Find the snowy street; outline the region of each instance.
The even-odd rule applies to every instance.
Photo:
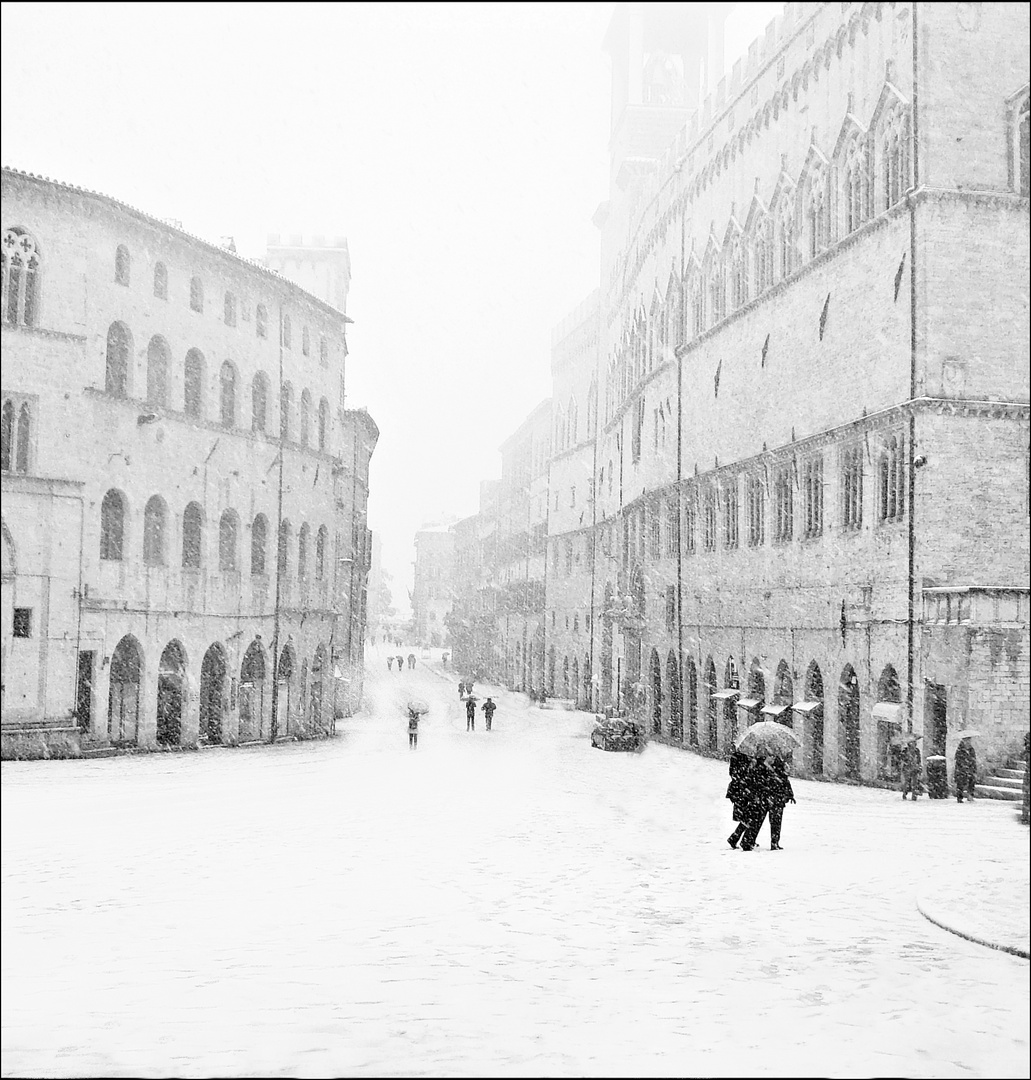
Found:
[[[342,722],[333,741],[74,761],[3,763],[3,1076],[147,1075],[585,1075],[1019,1077],[1029,1073],[1028,961],[966,941],[929,923],[916,908],[918,891],[965,883],[966,860],[1027,861],[1027,837],[1008,806],[902,801],[895,792],[794,780],[797,805],[787,807],[781,853],[770,852],[766,826],[753,853],[730,850],[726,764],[654,744],[638,756],[591,749],[589,715],[532,709],[521,695],[500,693],[493,731],[468,733],[453,676],[419,667],[399,674],[373,649],[363,714]],[[412,753],[400,702],[413,693],[431,704]],[[976,908],[980,884],[973,880],[966,898]]]

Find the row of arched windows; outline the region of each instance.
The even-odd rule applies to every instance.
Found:
[[[236,327],[240,313],[244,322],[250,321],[248,308],[230,291],[226,290],[223,295],[223,321],[227,326]],[[115,283],[127,287],[131,284],[131,255],[126,245],[118,244],[115,256]],[[155,264],[153,274],[153,294],[156,298],[167,301],[169,280],[167,266],[160,261]],[[190,278],[190,309],[203,314],[205,301],[205,292],[203,280],[196,275]],[[259,303],[255,309],[255,333],[260,338],[268,338],[268,311],[265,305]],[[289,314],[284,313],[282,317],[281,342],[284,348],[292,349],[292,324]],[[303,325],[301,335],[301,348],[303,356],[309,356],[311,352],[311,335],[308,325]],[[328,343],[325,337],[319,337],[319,357],[323,365],[328,364]]]
[[[323,396],[316,407],[309,389],[301,391],[296,419],[294,415],[294,390],[289,382],[284,382],[280,398],[280,435],[286,441],[328,452],[331,417],[330,401]],[[107,335],[105,385],[107,393],[120,397],[129,397],[134,350],[132,334],[123,322],[114,322]],[[148,404],[164,408],[171,408],[170,393],[171,350],[163,337],[154,334],[147,347],[146,398]],[[207,385],[206,360],[200,349],[192,348],[186,352],[183,368],[183,413],[193,418],[204,419],[206,412],[205,392]],[[227,360],[220,365],[218,391],[218,421],[228,430],[243,426],[239,375],[234,365]],[[251,431],[268,434],[270,382],[266,374],[259,371],[251,381]]]
[[[325,525],[319,526],[313,537],[312,528],[306,521],[297,534],[295,562],[291,560],[290,550],[293,542],[293,529],[288,519],[281,524],[277,548],[277,561],[280,574],[287,577],[294,568],[298,580],[306,580],[312,573],[316,581],[326,580],[329,551],[329,531]],[[149,566],[168,566],[175,558],[169,549],[170,526],[168,506],[162,496],[154,495],[147,502],[144,511],[143,544],[143,562]],[[119,490],[111,489],[105,495],[101,505],[100,558],[106,561],[124,561],[126,554],[127,499]],[[181,534],[181,566],[186,569],[200,569],[204,564],[204,546],[205,514],[202,506],[193,500],[183,510]],[[228,508],[220,516],[218,528],[218,567],[222,572],[238,572],[244,570],[241,546],[241,525],[238,513]],[[263,514],[257,514],[251,525],[249,568],[251,575],[265,575],[268,571],[269,519]]]

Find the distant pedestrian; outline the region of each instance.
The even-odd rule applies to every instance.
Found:
[[[497,706],[492,700],[492,698],[488,696],[482,707],[485,717],[485,722],[486,730],[490,731],[492,727],[492,719]]]
[[[394,657],[392,655],[387,657],[388,670],[393,670]]]
[[[461,699],[465,693],[465,683],[459,680],[458,685],[458,694]]]
[[[408,708],[408,726],[409,744],[410,748],[417,748],[418,728],[420,714],[416,709]]]
[[[747,830],[751,812],[751,797],[748,782],[751,760],[748,756],[736,750],[731,755],[729,763],[730,780],[725,797],[731,801],[733,820],[738,823],[734,831],[728,838],[728,844],[735,849]]]
[[[912,801],[916,801],[919,794],[923,793],[921,753],[914,739],[906,743],[902,752],[901,764],[902,778],[902,798],[904,801],[909,793],[912,797]]]
[[[475,722],[476,702],[471,696],[466,701],[467,727],[467,731],[475,731]]]
[[[974,799],[974,789],[976,773],[976,753],[969,737],[964,737],[960,741],[955,752],[954,769],[957,802],[962,803],[965,794],[971,803]]]
[[[407,659],[409,669],[414,669],[416,665],[416,657],[414,653],[409,653]]]
[[[749,803],[747,828],[740,842],[740,850],[749,851],[755,847],[758,835],[769,812],[772,775],[764,756],[756,756],[745,779],[749,792]]]
[[[401,673],[404,667],[404,659],[402,655],[396,655],[397,666],[398,672]]]
[[[470,680],[468,680],[465,685],[466,693],[471,695],[473,692],[473,682]]]
[[[771,845],[771,850],[782,850],[780,843],[781,830],[784,810],[788,802],[792,803],[796,802],[784,760],[777,755],[769,766],[770,772],[768,798]]]

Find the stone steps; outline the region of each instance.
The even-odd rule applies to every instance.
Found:
[[[975,785],[975,795],[979,797],[997,800],[1016,802],[1022,801],[1022,791],[1020,787],[1015,788],[999,786],[994,782],[996,778],[990,776],[989,783]]]
[[[1022,761],[1011,759],[1007,767],[997,768],[993,774],[987,777],[984,784],[975,785],[975,795],[991,799],[1012,802],[1022,802],[1023,794],[1023,780],[1025,772],[1025,766]]]

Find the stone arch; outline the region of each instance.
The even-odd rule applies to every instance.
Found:
[[[705,663],[706,715],[707,749],[715,753],[718,747],[718,700],[714,697],[718,690],[717,674],[713,658],[708,656]]]
[[[138,741],[143,671],[144,665],[142,647],[133,635],[125,635],[118,643],[111,656],[109,682],[108,735],[111,742],[117,745],[136,745]]]
[[[180,641],[174,639],[167,644],[162,652],[159,662],[157,698],[156,741],[161,746],[181,746],[184,703],[187,692],[186,679],[187,663],[185,651]]]
[[[805,676],[804,696],[805,700],[803,704],[806,708],[803,737],[809,767],[814,776],[822,775],[824,771],[824,685],[821,669],[815,660],[810,663]]]
[[[319,643],[315,651],[310,668],[311,680],[309,688],[308,715],[308,727],[311,732],[320,732],[323,728],[323,715],[324,683],[326,672],[327,653],[324,644]]]
[[[277,720],[279,726],[285,735],[289,736],[290,732],[291,716],[296,707],[295,677],[297,672],[296,654],[292,644],[288,642],[282,647],[277,668]]]
[[[202,743],[219,744],[223,741],[224,721],[229,705],[227,670],[228,666],[225,649],[219,642],[215,642],[206,650],[201,667],[199,713],[199,738]]]
[[[877,701],[882,702],[901,703],[902,699],[900,679],[894,666],[888,663],[883,669],[878,681],[878,694]]]
[[[239,732],[241,740],[260,739],[263,734],[263,727],[266,672],[267,668],[264,649],[259,638],[255,638],[249,645],[242,662],[240,672],[239,701]]]
[[[851,664],[846,663],[839,678],[838,697],[839,744],[839,770],[846,776],[853,779],[859,779],[861,762],[860,753],[860,698],[857,674]]]

